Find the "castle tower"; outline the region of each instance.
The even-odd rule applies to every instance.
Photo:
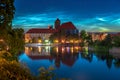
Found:
[[[60,25],[60,21],[57,17],[57,19],[54,24],[55,29],[59,29],[58,28]]]

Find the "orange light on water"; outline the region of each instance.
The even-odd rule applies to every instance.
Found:
[[[73,47],[70,48],[71,52],[72,54],[73,52]]]
[[[42,53],[41,52],[41,47],[39,45],[38,50],[38,52]]]
[[[62,48],[62,53],[64,53],[65,52],[65,48],[63,46]]]
[[[57,54],[59,51],[57,46],[55,49]]]

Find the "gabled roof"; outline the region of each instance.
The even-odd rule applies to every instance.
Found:
[[[42,28],[33,28],[29,30],[25,33],[53,33],[58,31],[54,29]]]
[[[63,23],[60,27],[58,27],[59,30],[64,29],[76,29],[76,27],[74,26],[72,22],[65,22],[67,23]]]

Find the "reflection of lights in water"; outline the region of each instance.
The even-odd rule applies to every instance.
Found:
[[[30,48],[31,52],[33,49],[31,46]]]
[[[28,50],[30,48],[26,47],[25,46],[25,50]]]
[[[45,50],[46,52],[50,52],[50,46],[45,46]]]
[[[62,47],[62,53],[66,52],[65,51],[65,47]]]
[[[70,48],[68,47],[66,47],[68,54],[70,52]]]
[[[46,45],[50,45],[51,43],[52,42],[48,42],[47,44],[46,42]]]
[[[85,47],[85,51],[87,55],[88,53],[88,47]]]
[[[66,41],[66,43],[69,43],[69,41]]]
[[[41,53],[41,48],[42,47],[38,46],[38,52]]]
[[[78,50],[80,48],[76,46],[75,49]]]
[[[72,54],[73,52],[73,47],[70,48],[71,52]]]
[[[56,53],[58,53],[58,47],[54,48],[56,49]]]
[[[29,47],[25,47],[25,53],[28,54],[29,54]]]

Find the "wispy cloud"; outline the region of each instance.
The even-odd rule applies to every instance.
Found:
[[[101,15],[97,15],[91,18],[80,18],[78,15],[70,14],[64,11],[51,11],[49,10],[45,12],[40,14],[33,14],[21,16],[15,17],[15,19],[13,21],[13,26],[16,27],[21,27],[29,29],[27,28],[33,28],[38,27],[36,28],[47,27],[49,25],[54,25],[54,20],[55,22],[56,18],[60,18],[62,22],[72,21],[79,30],[84,29],[88,31],[120,31],[120,14],[114,14],[106,15],[108,14]]]
[[[58,11],[60,12],[48,12],[40,14],[35,14],[27,15],[16,17],[13,21],[13,26],[17,25],[21,25],[22,23],[23,27],[31,25],[32,26],[36,26],[36,23],[37,24],[39,24],[41,25],[38,25],[37,25],[39,27],[43,26],[42,23],[43,25],[44,23],[44,27],[45,26],[49,24],[53,24],[53,22],[57,19],[55,18],[59,18],[63,21],[66,21],[71,19],[71,16],[67,15],[63,12],[61,11],[62,12]],[[25,24],[27,25],[24,25]]]

